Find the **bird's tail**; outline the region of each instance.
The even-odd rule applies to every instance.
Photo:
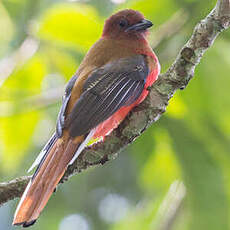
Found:
[[[71,160],[74,156],[79,146],[84,140],[84,136],[80,136],[73,140],[69,138],[65,138],[65,140],[56,138],[52,140],[52,145],[50,145],[40,163],[32,178],[27,186],[16,210],[14,218],[13,225],[23,225],[23,227],[27,227],[35,223],[41,212],[45,206],[56,187],[60,180],[63,176],[67,167]]]

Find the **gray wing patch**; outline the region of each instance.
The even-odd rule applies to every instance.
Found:
[[[57,120],[56,129],[57,136],[59,139],[62,135],[63,130],[65,121],[65,113],[68,102],[71,96],[71,92],[74,85],[76,81],[77,77],[77,75],[74,75],[69,81],[66,86],[65,93],[63,97],[63,101],[62,106],[59,112]]]
[[[123,106],[128,106],[137,100],[143,91],[146,79],[149,73],[148,65],[143,55],[137,55],[133,57],[120,59],[104,66],[94,71],[87,79],[83,86],[83,92],[81,96],[74,106],[72,111],[65,121],[65,127],[70,130],[70,135],[73,137],[85,134],[102,122],[106,120]]]

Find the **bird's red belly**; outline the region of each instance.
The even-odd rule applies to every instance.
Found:
[[[117,127],[120,123],[128,114],[133,108],[139,104],[145,99],[148,94],[149,90],[148,92],[147,87],[151,86],[156,80],[158,75],[158,71],[157,70],[153,70],[155,71],[152,71],[150,75],[149,75],[145,84],[145,87],[142,93],[138,99],[131,105],[127,106],[124,106],[116,112],[110,117],[106,120],[97,126],[96,131],[93,137],[94,138],[98,138],[103,137],[110,133],[113,129],[117,128]]]

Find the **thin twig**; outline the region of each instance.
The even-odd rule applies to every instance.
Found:
[[[186,189],[182,181],[174,181],[171,185],[168,192],[160,206],[158,212],[156,216],[151,224],[151,229],[164,230],[169,230],[173,229],[174,225],[174,223],[178,215],[183,203],[186,193]]]
[[[185,10],[181,9],[182,10],[178,10],[170,19],[160,26],[154,31],[152,32],[150,38],[151,36],[150,43],[152,48],[154,48],[158,46],[163,40],[173,36],[174,35],[178,33],[187,21],[189,16],[188,14]]]
[[[27,37],[19,48],[10,56],[0,60],[0,87],[1,87],[15,69],[17,67],[22,65],[30,58],[35,54],[39,46],[38,41],[30,37]]]

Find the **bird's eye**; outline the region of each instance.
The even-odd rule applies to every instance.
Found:
[[[123,28],[127,26],[128,22],[126,20],[122,19],[121,21],[120,19],[119,25],[122,29]]]

